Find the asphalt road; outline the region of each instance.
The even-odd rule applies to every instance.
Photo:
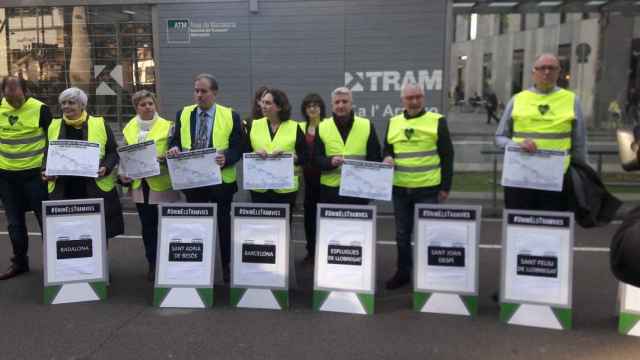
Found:
[[[498,308],[489,297],[499,286],[500,221],[490,219],[483,221],[481,239],[479,316],[475,318],[417,313],[411,309],[411,288],[388,291],[384,289],[384,281],[394,272],[395,248],[393,241],[393,219],[386,217],[379,219],[378,230],[376,314],[369,316],[311,311],[313,271],[298,264],[305,254],[301,218],[295,218],[294,233],[298,288],[292,291],[290,311],[236,309],[229,306],[228,287],[216,286],[214,308],[205,310],[158,309],[151,306],[153,285],[145,280],[146,267],[137,216],[129,213],[126,217],[127,235],[111,240],[109,251],[112,278],[106,302],[53,305],[42,305],[42,269],[40,236],[32,236],[30,253],[32,273],[0,283],[0,359],[416,359],[640,359],[640,339],[617,334],[616,303],[617,285],[608,268],[608,242],[617,225],[587,231],[577,228],[574,268],[574,330],[561,331],[506,325],[498,321]],[[0,216],[0,268],[7,268],[11,249],[2,212]],[[38,231],[32,218],[30,231]]]

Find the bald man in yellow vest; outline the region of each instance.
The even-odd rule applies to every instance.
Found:
[[[557,83],[561,69],[559,59],[554,54],[542,54],[536,58],[532,70],[532,77],[534,86],[515,95],[506,106],[496,133],[496,145],[502,148],[509,145],[517,145],[528,152],[533,153],[539,150],[550,150],[565,151],[569,155],[566,160],[564,182],[562,192],[547,191],[524,188],[504,187],[505,208],[548,211],[565,211],[569,210],[570,183],[568,179],[567,172],[571,158],[586,162],[586,131],[580,101],[573,92],[558,87]]]

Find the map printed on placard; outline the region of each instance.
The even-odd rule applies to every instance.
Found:
[[[341,170],[341,179],[339,195],[380,200],[391,200],[393,176],[393,166],[384,163],[354,160],[345,160]]]
[[[289,189],[294,187],[293,175],[294,171],[293,164],[293,154],[268,155],[264,160],[260,155],[253,153],[245,153],[243,156],[243,188],[248,190],[267,189]]]
[[[69,140],[58,140],[56,141],[50,141],[48,146],[47,161],[45,172],[47,176],[69,176],[96,177],[98,176],[100,149],[98,144],[85,141]]]
[[[529,153],[517,146],[508,146],[505,150],[504,165],[502,181],[503,186],[537,189],[541,190],[558,191],[562,190],[564,171],[564,160],[566,156],[565,152],[561,151],[555,151],[539,150],[533,153]]]
[[[205,186],[221,184],[222,180],[220,168],[215,161],[216,150],[212,148],[180,153],[172,156],[167,156],[167,163],[170,174],[172,184],[174,190],[179,190]]]
[[[151,140],[141,143],[129,145],[118,148],[118,153],[120,157],[120,161],[121,173],[130,178],[137,179],[159,175],[160,173],[160,165],[157,159],[157,154],[155,142]]]

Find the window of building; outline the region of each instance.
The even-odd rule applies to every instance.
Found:
[[[558,58],[560,63],[561,69],[559,76],[558,82],[558,86],[564,88],[568,88],[570,83],[571,75],[571,44],[562,44],[558,46]]]
[[[519,92],[522,90],[524,75],[524,49],[516,49],[513,51],[512,64],[512,80],[511,93],[514,94]]]
[[[527,24],[526,20],[527,18],[526,13],[522,13],[521,15],[520,13],[520,31],[526,31],[527,27],[526,28]]]
[[[509,19],[507,14],[499,14],[499,19],[498,17],[499,25],[499,34],[504,34],[508,32],[509,30]]]
[[[544,27],[545,25],[545,14],[541,12],[538,15],[538,27]]]
[[[483,56],[483,64],[482,79],[483,77],[482,86],[482,92],[484,96],[494,89],[491,89],[492,79],[492,53],[485,53]]]
[[[565,11],[561,11],[560,14],[560,22],[561,24],[565,24],[567,21],[567,13]]]
[[[123,123],[136,114],[130,102],[130,95],[141,89],[155,90],[155,69],[150,6],[88,6],[9,8],[4,10],[6,18],[5,26],[0,29],[0,39],[7,39],[7,51],[0,51],[0,61],[6,65],[0,67],[0,76],[11,74],[25,78],[34,94],[41,100],[50,105],[55,116],[61,115],[57,103],[58,94],[68,87],[75,86],[83,89],[89,96],[88,112],[103,116],[109,121]]]

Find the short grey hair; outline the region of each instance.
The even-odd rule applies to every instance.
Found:
[[[60,93],[58,100],[60,104],[64,101],[68,101],[70,100],[76,103],[80,104],[83,109],[86,109],[88,98],[84,91],[76,87],[72,87],[67,89]]]
[[[341,95],[345,95],[352,99],[352,92],[349,88],[345,87],[338,87],[332,91],[331,95],[332,101],[336,96]]]
[[[410,89],[414,89],[418,90],[420,94],[425,95],[425,91],[423,86],[416,83],[411,82],[407,82],[402,86],[400,94],[401,97],[404,97],[406,91]]]
[[[560,68],[561,66],[560,60],[559,58],[556,54],[552,53],[541,53],[536,56],[533,62],[532,69],[532,71],[535,70],[535,65],[541,58],[546,57],[552,57],[557,63]]]
[[[157,99],[156,95],[152,92],[147,90],[140,90],[132,95],[132,103],[135,109],[140,102],[141,101],[146,98],[151,98],[156,106],[157,104]]]
[[[200,80],[205,79],[209,81],[210,85],[210,89],[213,91],[217,91],[218,89],[218,83],[214,76],[210,74],[206,73],[203,73],[199,74],[195,77],[194,82]]]

